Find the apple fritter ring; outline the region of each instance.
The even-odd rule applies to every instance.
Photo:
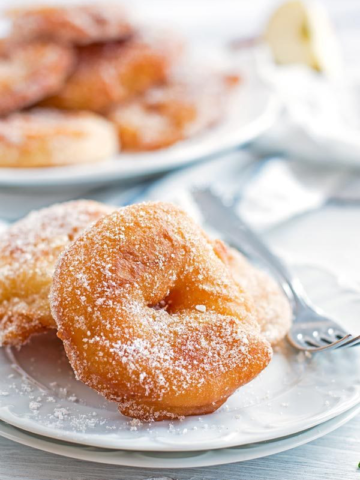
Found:
[[[219,255],[229,267],[236,282],[239,284],[240,288],[248,293],[252,299],[254,304],[253,313],[260,326],[261,332],[272,345],[276,344],[285,337],[291,327],[292,319],[292,311],[289,302],[277,282],[266,273],[251,265],[247,259],[240,253],[236,250],[228,247],[217,239],[215,248]]]
[[[86,5],[66,6],[45,6],[13,9],[6,12],[12,20],[12,31],[10,35],[10,40],[20,42],[44,39],[62,43],[82,45],[91,43],[125,39],[132,33],[133,29],[127,18],[126,12],[118,5],[104,4],[90,4]]]
[[[167,84],[150,89],[142,97],[137,98],[113,108],[107,117],[113,122],[117,129],[123,150],[136,151],[146,151],[159,149],[167,147],[179,141],[195,135],[216,123],[223,114],[223,107],[226,100],[225,89],[221,82],[210,81],[195,86],[190,83],[171,82]]]
[[[91,45],[77,49],[78,57],[78,62],[74,72],[65,84],[64,88],[55,95],[46,100],[43,104],[51,107],[74,110],[89,110],[101,113],[105,112],[115,104],[126,101],[136,95],[142,93],[152,86],[162,82],[166,79],[171,63],[171,55],[168,48],[137,39],[126,42],[119,42]]]
[[[99,162],[117,153],[118,149],[118,138],[113,125],[107,120],[100,116],[90,112],[69,112],[38,108],[22,112],[14,113],[0,120],[0,167],[23,168],[46,167]]]
[[[75,62],[75,58],[73,50],[65,46],[47,42],[36,42],[28,44],[11,46],[6,44],[1,46],[0,61],[0,115],[5,115],[22,108],[27,107],[43,99],[48,96],[56,93],[64,85],[65,81],[73,69]]]
[[[50,311],[49,293],[56,262],[60,254],[83,230],[102,217],[114,210],[107,206],[91,201],[82,200],[60,204],[34,212],[11,226],[0,235],[0,345],[9,345],[20,346],[28,340],[30,336],[56,327]]]
[[[259,333],[259,328],[253,317],[245,295],[234,281],[228,268],[215,253],[213,244],[202,230],[182,211],[173,205],[164,203],[147,203],[122,208],[100,221],[76,240],[62,255],[55,272],[51,296],[52,312],[58,326],[58,335],[63,341],[66,352],[77,378],[109,399],[118,403],[121,414],[146,421],[167,419],[214,412],[239,387],[254,379],[267,365],[271,358],[271,346]]]
[[[123,151],[149,151],[156,150],[167,147],[183,139],[183,129],[177,126],[166,116],[155,110],[149,109],[139,100],[135,100],[119,106],[112,110],[108,118],[113,122],[118,133],[119,140]]]

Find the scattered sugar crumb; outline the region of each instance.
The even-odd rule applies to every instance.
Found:
[[[67,409],[63,408],[56,408],[54,411],[54,417],[58,418],[59,420],[63,420],[69,413],[69,411]]]
[[[35,411],[39,410],[39,408],[43,405],[40,403],[35,401],[31,401],[33,402],[30,402],[29,407],[30,410]]]
[[[130,430],[132,431],[136,431],[138,428],[139,427],[140,427],[144,424],[138,419],[132,419],[132,420],[128,422],[130,426]]]
[[[204,313],[206,312],[206,306],[204,305],[196,305],[196,307],[195,307],[197,311]]]

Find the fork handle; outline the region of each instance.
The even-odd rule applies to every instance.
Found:
[[[259,237],[239,218],[239,224],[233,224],[234,232],[226,231],[226,236],[235,247],[242,251],[246,250],[247,254],[251,255],[253,258],[257,258],[260,262],[266,265],[268,269],[277,279],[283,291],[292,305],[294,313],[307,306],[306,295],[302,286],[298,279],[293,275],[282,261],[268,249]]]
[[[265,264],[270,271],[276,278],[280,284],[282,289],[292,305],[295,314],[308,306],[307,297],[299,280],[294,276],[280,259],[272,253],[256,233],[235,212],[231,207],[223,204],[221,200],[211,192],[198,191],[193,194],[197,201],[206,203],[207,208],[201,209],[204,216],[215,228],[224,233],[226,238],[237,248],[258,259]]]

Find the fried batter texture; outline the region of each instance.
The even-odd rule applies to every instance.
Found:
[[[49,295],[52,277],[58,257],[63,251],[83,230],[102,217],[111,212],[113,208],[91,201],[82,200],[60,204],[34,212],[10,227],[0,237],[0,346],[8,345],[21,346],[34,334],[56,328],[50,309]]]
[[[213,244],[202,230],[182,211],[173,205],[164,203],[146,203],[122,208],[100,221],[76,240],[61,257],[55,272],[51,296],[52,312],[58,327],[58,336],[62,339],[70,362],[78,378],[110,400],[116,401],[122,414],[146,421],[176,418],[183,416],[210,413],[218,409],[236,389],[255,378],[267,365],[271,358],[271,346],[261,335],[245,294],[234,281],[227,267],[215,252]]]

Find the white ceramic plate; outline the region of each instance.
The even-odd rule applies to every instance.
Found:
[[[154,152],[121,154],[102,163],[91,165],[29,169],[22,169],[0,168],[0,186],[51,186],[97,184],[122,179],[139,178],[174,169],[207,158],[243,145],[257,137],[273,124],[280,108],[278,100],[255,77],[250,81],[246,81],[238,87],[225,116],[224,120],[220,124],[193,138],[179,143],[172,147]]]
[[[357,406],[338,416],[322,424],[295,435],[271,441],[246,446],[197,452],[173,453],[143,452],[131,452],[122,450],[109,450],[66,443],[28,433],[3,422],[0,423],[0,435],[18,443],[51,453],[76,459],[100,463],[132,467],[153,468],[192,468],[213,466],[245,461],[263,457],[283,452],[307,443],[323,436],[333,431],[352,419],[360,412],[360,406]]]
[[[212,415],[197,417],[189,417],[180,422],[141,423],[121,416],[117,411],[116,405],[108,402],[75,379],[60,342],[54,335],[38,337],[20,350],[0,349],[0,419],[27,431],[64,441],[104,448],[166,452],[179,452],[214,449],[255,443],[294,434],[331,419],[360,403],[360,348],[326,353],[309,358],[293,350],[285,344],[276,349],[274,358],[269,367],[254,381],[242,388],[220,409]],[[318,305],[354,332],[360,315],[360,293],[347,284],[339,283],[336,277],[318,268],[302,266],[296,269],[310,296]]]

